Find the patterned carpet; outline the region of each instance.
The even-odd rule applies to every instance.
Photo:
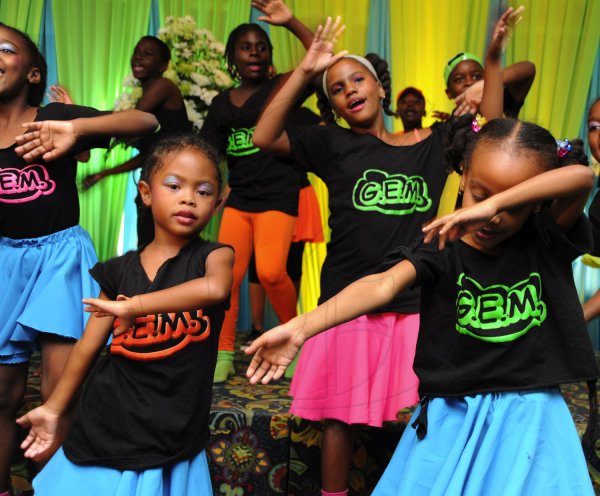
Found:
[[[211,422],[212,436],[206,449],[211,467],[214,495],[238,496],[257,495],[319,496],[320,480],[320,452],[321,424],[300,419],[287,413],[290,403],[288,396],[289,381],[284,380],[272,385],[250,386],[243,375],[248,362],[241,354],[236,361],[237,376],[223,384],[215,386]],[[382,429],[362,428],[358,430],[350,477],[350,496],[369,495],[386,466],[411,414],[410,409],[398,412],[398,421],[386,424]],[[580,435],[585,429],[588,407],[587,390],[585,384],[563,386],[563,391]],[[31,467],[17,454],[13,468],[13,484],[17,496],[30,494]],[[39,362],[33,360],[23,412],[39,404]],[[590,467],[590,472],[597,494],[600,494],[600,474]]]

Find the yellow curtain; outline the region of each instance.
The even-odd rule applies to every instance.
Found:
[[[519,0],[510,2],[511,6],[525,5],[523,20],[516,29],[512,42],[508,47],[506,55],[506,65],[522,60],[529,60],[535,63],[537,70],[536,80],[526,100],[520,116],[523,120],[533,121],[550,130],[557,138],[578,136],[585,107],[600,36],[599,20],[600,16],[600,0],[550,0],[541,2],[536,0]]]
[[[67,0],[52,0],[59,82],[70,90],[75,102],[101,109],[112,109],[115,100],[122,90],[122,78],[130,72],[129,63],[132,50],[139,38],[147,33],[151,4],[150,0],[102,0],[79,2]],[[115,255],[123,210],[127,175],[119,174],[105,179],[88,191],[80,193],[81,209],[81,224],[90,232],[100,258],[105,259]],[[78,178],[106,167],[111,167],[120,163],[130,156],[130,152],[119,152],[111,154],[110,160],[106,165],[103,159],[104,150],[95,150],[89,164],[79,165]]]
[[[16,28],[27,33],[31,37],[34,42],[38,43],[44,3],[44,0],[2,0],[0,3],[0,21],[8,25]]]
[[[423,123],[424,127],[430,125],[435,121],[430,117],[434,109],[449,112],[453,109],[453,105],[444,92],[446,87],[443,77],[443,70],[448,60],[461,51],[469,51],[484,58],[484,53],[488,23],[489,0],[474,1],[466,0],[424,0],[417,2],[410,0],[392,0],[390,4],[392,58],[390,61],[392,69],[393,97],[395,107],[395,95],[406,86],[415,86],[423,91],[426,98],[427,116]],[[403,126],[397,118],[395,124],[395,131],[401,131]]]

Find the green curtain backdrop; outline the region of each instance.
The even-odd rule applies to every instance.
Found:
[[[520,60],[529,60],[535,63],[537,70],[536,79],[520,115],[521,119],[533,121],[549,129],[557,138],[578,136],[583,115],[600,36],[600,0],[556,0],[548,1],[526,0],[510,1],[511,6],[524,5],[526,10],[506,54],[506,63],[510,64]]]
[[[14,27],[25,32],[36,42],[38,43],[42,17],[45,0],[0,0],[0,21],[6,24]]]
[[[59,83],[67,87],[71,92],[75,102],[101,109],[110,109],[121,92],[123,77],[130,72],[129,63],[130,55],[137,40],[147,32],[150,9],[150,0],[103,0],[75,2],[68,0],[52,0],[55,31]],[[127,174],[120,174],[106,179],[89,190],[80,194],[81,206],[81,224],[90,232],[100,258],[105,259],[115,255],[121,222]],[[130,152],[114,152],[107,163],[103,160],[104,151],[95,150],[89,164],[80,164],[78,174],[79,179],[104,167],[111,167],[129,158]]]
[[[247,0],[159,0],[159,7],[160,17],[159,24],[163,26],[165,17],[169,16],[178,17],[188,15],[192,16],[196,20],[198,27],[208,29],[214,34],[216,38],[225,42],[229,32],[239,24],[248,22],[250,17],[251,2]]]

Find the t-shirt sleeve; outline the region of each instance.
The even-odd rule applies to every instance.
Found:
[[[91,275],[98,283],[101,289],[110,300],[115,300],[119,294],[119,286],[123,269],[125,265],[124,259],[128,255],[126,255],[103,262],[99,262],[89,271]]]
[[[383,266],[383,270],[391,268],[394,265],[404,260],[408,260],[414,267],[417,273],[416,279],[413,285],[415,287],[432,284],[444,273],[448,271],[450,266],[449,259],[450,250],[449,245],[442,251],[439,250],[436,242],[425,244],[423,236],[419,236],[410,246],[401,246],[394,250],[387,256]]]
[[[543,208],[539,215],[533,219],[533,223],[541,238],[542,243],[545,245],[549,252],[562,259],[573,260],[579,256],[592,250],[593,244],[593,239],[591,225],[589,221],[585,215],[581,215],[569,231],[565,232],[559,227],[551,216],[549,208]]]
[[[330,155],[331,149],[329,137],[330,133],[330,126],[310,125],[306,126],[293,126],[287,129],[288,136],[290,143],[292,155],[297,165],[301,168],[308,171],[313,172],[324,179],[329,175],[332,161]]]
[[[40,109],[37,120],[71,120],[81,118],[89,118],[112,114],[112,111],[101,111],[91,107],[78,105],[57,103],[55,101]],[[92,135],[79,138],[70,152],[71,155],[75,155],[80,152],[94,148],[108,148],[110,144],[111,136],[96,136]]]

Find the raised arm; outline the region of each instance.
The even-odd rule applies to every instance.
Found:
[[[385,272],[364,277],[352,283],[335,296],[312,311],[294,318],[287,323],[264,333],[247,348],[245,354],[255,354],[246,374],[252,384],[261,381],[264,385],[271,380],[280,378],[297,353],[304,342],[312,336],[374,310],[389,302],[400,292],[414,283],[417,273],[411,262],[404,260]]]
[[[115,335],[125,332],[132,324],[136,317],[159,313],[186,311],[187,310],[212,306],[225,300],[231,289],[233,278],[232,271],[234,259],[234,254],[232,248],[224,247],[215,250],[209,254],[205,262],[206,269],[205,276],[178,285],[170,288],[135,296],[130,298],[114,301],[93,298],[82,300],[88,306],[84,309],[99,316],[111,315],[120,319],[120,324],[115,330]]]
[[[61,419],[69,410],[81,386],[85,380],[101,349],[105,346],[112,329],[113,319],[109,318],[99,318],[92,315],[88,321],[82,338],[75,343],[67,361],[64,371],[57,385],[48,399],[44,404],[17,419],[17,423],[26,428],[30,428],[30,432],[21,445],[25,452],[25,457],[37,460],[44,460],[58,448],[62,441],[63,434],[60,429]],[[99,297],[105,301],[106,297],[102,292]]]
[[[594,176],[592,171],[589,167],[582,165],[570,165],[542,173],[484,200],[470,207],[461,209],[435,220],[422,229],[426,234],[425,242],[431,242],[438,234],[440,249],[444,246],[446,240],[455,240],[470,232],[474,232],[489,223],[493,217],[504,211],[515,209],[530,204],[552,201],[550,209],[552,216],[559,227],[567,232],[581,215],[586,202],[594,183]]]
[[[25,134],[15,137],[16,142],[19,146],[15,149],[16,153],[22,156],[25,160],[30,161],[40,156],[47,161],[54,160],[68,153],[79,138],[87,136],[101,136],[132,137],[146,134],[155,130],[158,125],[156,118],[151,114],[137,110],[127,110],[100,116],[61,121],[42,121],[23,124]]]
[[[319,26],[312,43],[300,65],[293,71],[288,79],[270,101],[262,113],[255,129],[252,140],[257,147],[269,150],[281,155],[289,155],[291,151],[288,135],[284,127],[288,116],[297,98],[308,83],[318,74],[344,56],[347,52],[343,51],[333,56],[333,48],[338,37],[343,32],[344,28],[338,16],[334,24],[330,17],[324,26]]]
[[[502,55],[506,45],[511,38],[514,27],[520,20],[523,7],[520,7],[514,12],[512,8],[508,8],[500,18],[496,24],[490,44],[487,51],[484,72],[484,85],[482,98],[480,109],[481,114],[489,120],[503,116],[503,96],[504,92],[502,68]]]
[[[257,19],[266,22],[270,24],[284,26],[298,38],[306,49],[308,50],[312,42],[313,34],[311,30],[294,16],[290,8],[281,0],[254,0],[251,4],[265,14],[261,16]]]

